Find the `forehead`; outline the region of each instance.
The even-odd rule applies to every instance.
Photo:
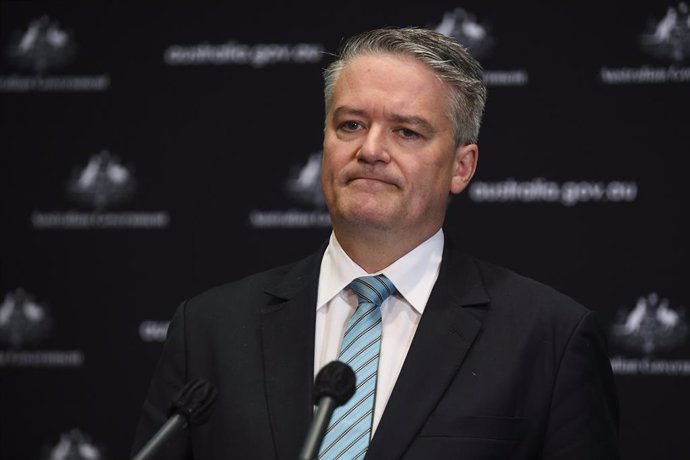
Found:
[[[335,84],[331,109],[336,109],[341,104],[390,110],[423,110],[446,113],[446,109],[439,111],[439,107],[447,108],[451,89],[431,69],[411,56],[396,54],[374,54],[360,56],[352,59],[344,66]]]

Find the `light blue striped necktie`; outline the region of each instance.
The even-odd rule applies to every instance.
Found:
[[[354,280],[349,286],[357,295],[359,302],[357,309],[347,324],[338,360],[349,364],[355,372],[357,384],[356,392],[346,404],[337,408],[334,412],[322,443],[319,456],[319,460],[344,460],[361,459],[365,455],[370,441],[376,388],[376,381],[381,339],[381,316],[380,307],[384,300],[397,290],[390,280],[383,275],[361,277]]]

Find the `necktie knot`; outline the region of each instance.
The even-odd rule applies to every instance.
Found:
[[[373,276],[365,276],[357,278],[350,283],[349,287],[354,291],[358,298],[359,304],[366,303],[373,304],[380,307],[384,300],[397,291],[393,284],[384,274]]]

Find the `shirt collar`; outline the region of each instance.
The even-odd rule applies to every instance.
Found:
[[[444,240],[443,230],[439,229],[435,234],[389,266],[378,272],[385,274],[393,283],[398,291],[413,308],[421,314],[424,310],[432,289],[438,276],[442,255]],[[354,279],[368,274],[348,256],[338,242],[332,231],[329,242],[322,259],[319,281],[316,309],[321,308],[337,295]]]

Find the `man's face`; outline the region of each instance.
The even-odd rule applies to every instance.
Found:
[[[416,238],[427,238],[440,227],[444,219],[449,193],[459,193],[464,189],[476,166],[477,148],[474,144],[455,148],[451,123],[447,116],[450,90],[427,67],[408,57],[393,55],[360,56],[349,63],[343,70],[335,86],[331,105],[326,116],[321,174],[322,187],[334,227],[364,228],[406,232]]]

